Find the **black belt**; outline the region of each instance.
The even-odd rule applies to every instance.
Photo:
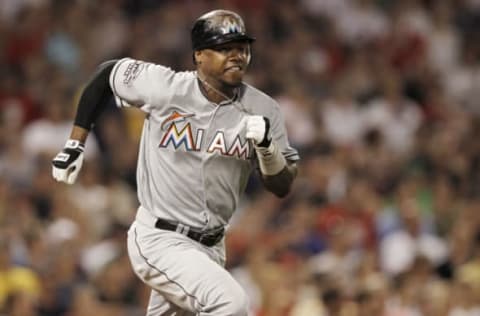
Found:
[[[174,223],[161,219],[157,219],[155,226],[157,228],[171,231],[175,231],[181,233],[194,240],[206,246],[211,247],[215,245],[223,238],[224,234],[224,227],[217,228],[206,231],[199,231],[192,228],[188,226],[178,223]]]

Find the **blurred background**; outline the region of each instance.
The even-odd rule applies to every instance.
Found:
[[[212,9],[225,8],[239,11],[257,42],[253,45],[253,62],[246,81],[275,97],[284,113],[291,143],[301,152],[300,174],[289,197],[281,200],[263,190],[257,178],[252,178],[241,206],[236,212],[227,236],[228,268],[251,297],[251,316],[480,316],[480,4],[479,0],[169,0],[0,0],[0,315],[19,316],[143,316],[149,290],[132,274],[125,247],[126,231],[137,210],[135,172],[137,149],[143,118],[141,110],[118,110],[112,102],[96,126],[87,143],[86,161],[79,180],[73,187],[52,181],[50,162],[68,138],[79,94],[98,64],[106,60],[126,56],[167,65],[176,70],[193,70],[189,32],[195,18]]]

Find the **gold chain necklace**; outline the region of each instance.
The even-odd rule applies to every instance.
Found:
[[[237,97],[240,90],[240,88],[235,88],[233,97],[229,98],[227,95],[215,88],[199,76],[197,72],[196,76],[200,82],[204,85],[205,90],[205,86],[211,89],[216,93],[225,99],[223,102],[231,103],[235,105],[241,111],[247,114],[252,115],[252,111],[248,110],[239,99],[237,102],[233,102]]]
[[[235,88],[234,93],[234,94],[231,98],[219,90],[214,87],[205,80],[201,78],[200,78],[197,73],[197,77],[203,85],[214,91],[218,95],[224,98],[226,100],[222,101],[225,102],[230,103],[234,101],[234,100],[237,96],[237,88]]]

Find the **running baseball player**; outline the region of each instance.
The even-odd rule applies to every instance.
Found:
[[[246,34],[244,23],[239,14],[224,10],[214,10],[200,17],[193,26],[191,33],[195,71],[176,72],[164,66],[128,58],[104,63],[82,93],[71,135],[64,148],[52,161],[54,179],[70,184],[74,183],[82,166],[84,144],[92,125],[113,94],[119,107],[136,106],[147,113],[141,138],[137,170],[138,197],[140,204],[136,217],[128,232],[128,249],[133,271],[152,288],[147,315],[236,315],[247,315],[248,305],[246,294],[224,267],[225,259],[224,235],[226,227],[238,203],[252,170],[258,169],[266,189],[281,197],[287,194],[296,175],[296,162],[299,158],[297,151],[290,147],[278,104],[270,97],[242,81],[250,61],[250,45],[255,39]]]

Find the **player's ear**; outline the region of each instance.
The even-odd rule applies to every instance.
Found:
[[[246,60],[247,65],[250,65],[251,61],[251,46],[249,43],[247,49],[248,49],[247,56],[247,62]]]
[[[193,56],[193,60],[195,65],[198,65],[202,63],[203,56],[202,51],[203,50],[196,50],[195,52],[194,50]]]

